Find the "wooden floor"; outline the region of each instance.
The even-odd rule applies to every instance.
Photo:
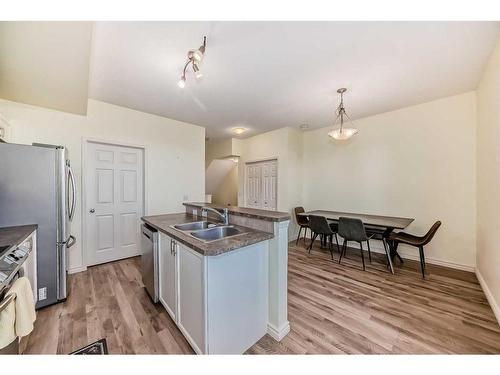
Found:
[[[500,328],[474,274],[429,266],[427,279],[423,281],[415,262],[406,261],[404,266],[397,266],[395,276],[388,273],[381,259],[375,259],[364,273],[361,269],[361,261],[356,251],[349,251],[341,265],[332,261],[329,254],[315,247],[310,256],[302,245],[295,246],[291,242],[289,254],[289,318],[292,331],[279,344],[267,335],[250,349],[247,353],[263,354],[282,353],[286,354],[331,353],[500,353]],[[70,295],[66,302],[40,310],[35,330],[27,342],[27,353],[68,353],[98,339],[107,338],[109,353],[194,353],[162,306],[153,305],[143,288],[139,268],[139,257],[89,268],[86,272],[70,275]]]

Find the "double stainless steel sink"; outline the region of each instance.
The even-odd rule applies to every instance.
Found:
[[[188,223],[173,225],[171,227],[177,230],[181,231],[190,236],[204,242],[210,242],[247,233],[246,231],[242,230],[231,225],[225,225],[220,223],[216,223],[207,221],[197,221]]]

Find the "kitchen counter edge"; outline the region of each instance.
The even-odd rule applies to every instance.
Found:
[[[172,228],[170,226],[194,221],[205,220],[206,218],[185,213],[180,213],[176,214],[168,214],[148,216],[141,217],[141,220],[147,224],[201,254],[205,256],[216,256],[222,254],[257,243],[274,238],[273,234],[241,226],[230,224],[236,228],[243,228],[247,233],[211,242],[206,243],[196,239],[182,232]]]

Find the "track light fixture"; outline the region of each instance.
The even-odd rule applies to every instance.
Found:
[[[203,44],[196,50],[190,50],[187,55],[188,59],[184,67],[181,78],[178,82],[178,86],[181,88],[184,88],[186,84],[186,74],[187,68],[191,65],[196,78],[197,79],[201,78],[203,75],[200,69],[200,64],[203,59],[206,47],[206,35],[203,38]]]

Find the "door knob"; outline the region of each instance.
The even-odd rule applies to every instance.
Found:
[[[91,213],[95,213],[95,209],[93,208],[88,211]]]

